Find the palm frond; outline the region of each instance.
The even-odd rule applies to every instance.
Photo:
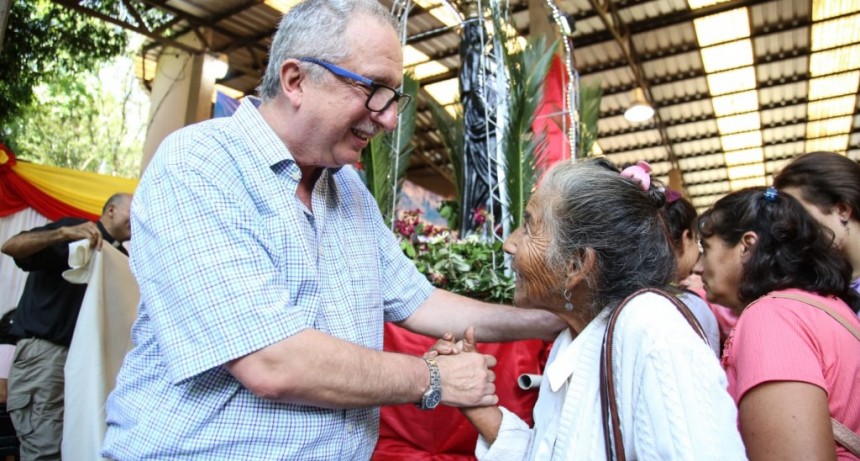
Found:
[[[598,140],[598,123],[600,107],[602,95],[602,87],[600,82],[588,85],[580,85],[579,92],[580,135],[578,154],[584,157],[592,154],[593,145]]]
[[[456,109],[454,117],[444,108],[431,98],[428,98],[426,102],[430,108],[434,123],[437,128],[452,166],[455,180],[456,197],[460,197],[463,186],[464,176],[464,137],[465,130],[462,107],[458,104]]]
[[[525,208],[538,176],[535,164],[537,156],[546,146],[545,137],[534,133],[532,126],[537,109],[543,98],[543,85],[558,45],[558,41],[548,46],[545,36],[529,39],[524,49],[511,53],[504,45],[502,54],[509,79],[509,117],[501,140],[505,154],[506,177],[509,215],[512,228],[520,227]],[[494,29],[501,32],[501,43],[507,43],[510,37],[504,36],[501,15],[494,14]]]
[[[416,100],[419,83],[411,74],[405,74],[402,91],[412,97],[413,101],[399,117],[398,127],[395,131],[374,137],[362,152],[361,157],[361,162],[363,166],[365,183],[374,198],[385,220],[389,223],[394,217],[394,201],[401,186],[413,149],[411,141],[414,133],[417,108]]]
[[[411,72],[405,74],[402,86],[402,91],[413,99],[404,111],[400,114],[399,127],[399,135],[397,130],[391,134],[393,144],[397,146],[396,151],[399,155],[397,170],[397,177],[401,182],[408,165],[408,161],[413,149],[411,143],[414,133],[416,122],[416,117],[418,105],[417,98],[419,83]]]

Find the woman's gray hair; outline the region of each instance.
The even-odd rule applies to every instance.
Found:
[[[586,248],[592,249],[596,256],[596,268],[585,280],[592,292],[589,314],[596,316],[605,308],[614,309],[626,297],[639,289],[649,287],[666,287],[675,276],[675,255],[667,235],[666,226],[660,214],[664,199],[663,193],[653,186],[649,192],[643,192],[639,184],[621,176],[613,164],[606,159],[592,159],[579,162],[563,162],[553,167],[542,180],[539,193],[543,196],[545,222],[551,237],[546,260],[549,271],[566,272],[571,265],[581,267]]]
[[[280,92],[280,68],[284,61],[291,58],[310,57],[334,63],[348,58],[353,45],[348,42],[345,32],[350,20],[354,19],[358,14],[366,14],[377,19],[384,24],[390,24],[395,31],[399,30],[399,23],[378,0],[306,0],[292,7],[281,20],[270,49],[268,65],[261,84],[257,90],[261,99],[267,101],[277,96]],[[321,66],[307,65],[308,75],[312,81],[320,81],[326,71]]]

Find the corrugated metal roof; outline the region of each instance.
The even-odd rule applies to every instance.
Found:
[[[832,147],[860,159],[860,102],[857,97],[858,88],[812,87],[809,81],[822,72],[852,77],[844,72],[860,69],[860,47],[851,32],[827,34],[828,44],[837,39],[835,50],[814,42],[812,28],[823,22],[812,16],[812,3],[825,0],[731,0],[691,11],[686,0],[564,0],[555,3],[576,21],[572,41],[575,63],[584,84],[600,83],[604,91],[598,142],[609,157],[622,165],[644,159],[654,163],[656,175],[666,175],[673,166],[681,169],[684,189],[698,207],[705,206],[731,188],[726,160],[737,153],[724,151],[754,141],[762,154],[764,179],[791,158],[818,144]],[[220,83],[245,93],[253,93],[266,62],[266,51],[281,13],[258,0],[127,0],[123,3],[139,9],[158,8],[174,17],[162,30],[154,30],[140,55],[154,61],[165,45],[196,30],[208,39],[207,50],[230,54],[231,73]],[[426,84],[456,77],[459,64],[459,36],[456,27],[448,28],[422,8],[414,7],[408,21],[408,43],[449,69],[422,81]],[[742,26],[729,40],[738,49],[751,49],[752,63],[732,62],[733,56],[715,55],[723,61],[711,65],[730,70],[720,75],[707,73],[700,41],[702,32],[710,37],[723,31],[705,27],[697,33],[696,21],[714,21],[722,14],[747,18],[747,24],[728,24],[726,28]],[[444,168],[440,139],[427,112],[418,114],[419,147],[410,169]],[[630,101],[630,90],[640,84],[632,67],[637,65],[660,119],[633,125],[621,116]],[[527,0],[510,0],[515,24],[523,34],[530,30]],[[630,63],[607,25],[629,35],[635,62]],[[827,25],[860,15],[860,0],[837,2],[849,6]],[[754,75],[748,84],[752,91],[731,90],[736,82],[727,76]],[[826,130],[848,124],[830,119],[851,116],[849,132],[836,136]],[[608,5],[614,16],[607,20],[594,5]],[[53,0],[78,9],[85,9],[72,0]],[[735,185],[754,183],[756,178],[736,178]],[[735,110],[751,110],[751,116],[735,116]],[[120,19],[134,26],[136,22],[127,14]],[[706,51],[722,46],[718,37]],[[833,65],[821,67],[819,60],[828,58]],[[806,139],[815,134],[826,136],[819,141]],[[731,125],[740,120],[751,125]],[[389,7],[393,0],[380,0]]]

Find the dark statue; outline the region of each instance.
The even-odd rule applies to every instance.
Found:
[[[473,218],[475,210],[481,208],[490,212],[493,217],[493,222],[499,222],[501,208],[497,197],[492,202],[492,209],[490,209],[492,189],[497,183],[496,146],[495,108],[498,100],[495,88],[495,75],[493,70],[482,68],[481,55],[485,52],[481,40],[482,36],[487,40],[486,31],[483,30],[483,21],[477,18],[473,6],[474,2],[464,1],[459,5],[468,18],[463,24],[460,50],[461,64],[459,76],[460,90],[464,116],[464,184],[461,192],[460,235],[463,236],[479,227]]]

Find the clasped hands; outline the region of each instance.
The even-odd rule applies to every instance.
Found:
[[[463,339],[457,340],[452,332],[446,333],[424,354],[424,358],[434,358],[439,366],[442,384],[442,403],[455,407],[478,407],[496,405],[498,401],[498,397],[495,392],[495,373],[491,370],[497,362],[494,356],[479,353],[476,348],[475,333],[474,327],[470,327],[465,331]]]

